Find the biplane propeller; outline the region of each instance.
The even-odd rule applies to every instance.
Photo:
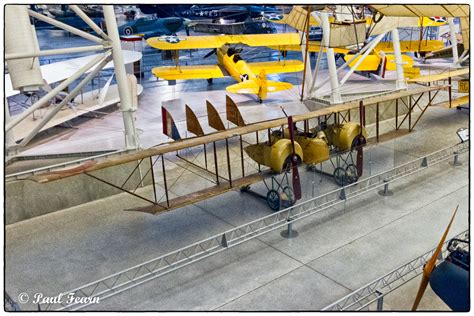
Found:
[[[412,311],[416,311],[423,296],[426,290],[427,286],[430,281],[431,284],[431,277],[433,272],[436,268],[436,262],[441,252],[442,248],[447,236],[456,214],[459,207],[459,204],[455,210],[447,227],[431,258],[429,260],[425,265],[423,269],[422,279],[419,286],[415,300],[412,306]],[[449,286],[446,283],[445,286]]]

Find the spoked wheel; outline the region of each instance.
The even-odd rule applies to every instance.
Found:
[[[281,199],[282,205],[284,208],[292,206],[296,201],[294,193],[291,187],[287,186],[285,187],[284,187],[282,192],[281,195]]]
[[[277,191],[272,189],[273,190],[269,190],[266,197],[267,205],[274,211],[278,211],[280,208],[280,197]]]
[[[349,184],[356,182],[358,182],[357,181],[359,177],[358,175],[357,168],[354,164],[349,164],[346,168],[346,170],[347,180]]]
[[[340,167],[337,167],[334,171],[333,175],[336,183],[340,186],[344,186],[347,182],[347,175],[346,170]]]

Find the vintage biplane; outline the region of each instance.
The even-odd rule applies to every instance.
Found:
[[[163,115],[164,133],[177,141],[172,142],[107,159],[91,161],[74,168],[54,171],[33,176],[28,179],[41,183],[45,183],[81,174],[126,193],[137,199],[137,205],[130,210],[158,214],[206,200],[232,190],[238,190],[273,177],[283,178],[294,170],[293,164],[298,164],[297,149],[297,138],[311,132],[319,136],[310,129],[326,121],[327,126],[342,126],[352,121],[360,121],[360,126],[366,126],[366,107],[377,107],[369,113],[375,114],[375,137],[367,140],[367,143],[392,139],[407,133],[412,130],[422,116],[412,116],[412,110],[422,102],[421,95],[433,92],[429,100],[427,108],[440,90],[446,90],[447,86],[439,86],[421,87],[372,97],[363,101],[351,101],[335,106],[322,108],[307,113],[291,115],[293,122],[297,124],[299,131],[284,117],[253,123],[246,123],[230,97],[226,96],[226,118],[229,123],[224,124],[221,114],[210,102],[206,102],[208,126],[214,129],[214,132],[205,133],[196,115],[186,108],[186,131],[197,136],[185,138],[180,137],[177,126],[172,124],[168,126],[173,121],[171,116]],[[272,141],[272,131],[289,131],[292,126],[294,136],[287,139],[288,155],[279,159],[289,160],[288,169],[280,175],[269,168],[255,162],[246,154],[244,147]],[[379,104],[399,100],[401,111],[403,98],[409,98],[413,101],[405,114],[396,111],[396,119],[400,113],[404,118],[400,121],[396,120],[395,131],[379,136],[379,127],[378,112]],[[176,170],[172,170],[172,164],[188,175],[193,168],[195,174],[206,180],[201,187],[187,187],[179,196],[169,194],[179,180],[176,176]],[[127,167],[131,172],[123,177],[103,175],[95,171],[115,166]],[[342,166],[337,166],[340,183],[345,186],[352,178],[351,170],[342,170]],[[289,191],[286,187],[292,187],[287,179],[284,186],[278,185],[278,198]],[[270,185],[268,192],[275,196],[275,190]],[[142,189],[138,188],[142,182],[150,186]],[[280,203],[271,203],[275,210]],[[155,164],[161,160],[161,169]],[[303,150],[302,160],[307,159]],[[297,189],[293,186],[294,196]],[[193,158],[196,153],[199,160]]]
[[[152,47],[162,50],[170,50],[175,51],[176,66],[167,66],[153,68],[152,72],[156,77],[171,81],[193,79],[206,79],[210,82],[215,78],[221,78],[225,76],[231,76],[239,83],[226,87],[227,92],[242,94],[253,94],[257,95],[260,103],[267,97],[267,93],[291,89],[292,83],[267,80],[267,74],[298,72],[304,70],[304,64],[298,60],[284,60],[246,63],[240,55],[242,49],[236,45],[259,46],[270,46],[276,49],[289,45],[299,45],[300,37],[294,33],[287,33],[283,34],[262,34],[240,35],[199,36],[183,37],[171,36],[150,38],[146,42]],[[194,49],[214,49],[203,58],[206,58],[215,53],[218,61],[218,65],[203,65],[181,66],[177,57],[179,50]]]

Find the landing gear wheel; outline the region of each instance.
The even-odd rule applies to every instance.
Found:
[[[278,211],[280,208],[280,197],[277,191],[272,189],[273,190],[268,191],[266,198],[267,204],[272,210],[273,211]]]
[[[128,36],[133,34],[133,29],[130,27],[126,27],[123,31],[125,35],[126,35]]]
[[[340,186],[344,186],[347,182],[347,175],[346,170],[340,167],[337,167],[334,171],[333,175],[336,183]]]
[[[281,196],[281,200],[283,208],[289,207],[295,204],[296,200],[295,199],[294,193],[291,187],[287,186],[283,188]]]
[[[240,189],[241,192],[248,192],[250,189],[250,185],[244,185],[246,186],[242,186]]]
[[[353,164],[349,164],[346,168],[347,181],[349,185],[350,184],[356,182],[357,182],[358,178],[359,178],[357,170],[357,167]]]
[[[260,99],[258,100],[261,105],[263,102],[262,98],[258,98]]]

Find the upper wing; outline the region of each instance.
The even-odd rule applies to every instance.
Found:
[[[268,46],[269,48],[277,50],[286,51],[301,51],[303,47],[299,44],[296,45]],[[308,44],[308,52],[319,52],[321,47],[321,42],[317,41],[309,41]],[[334,48],[334,52],[337,53],[346,54],[350,52],[350,50],[345,48]],[[324,47],[323,49],[324,53],[326,50]]]
[[[424,4],[375,4],[369,6],[387,16],[409,17],[411,16],[424,17],[436,16],[445,17],[469,17],[469,4],[432,4],[428,5]]]
[[[194,65],[192,66],[186,66],[174,67],[172,66],[156,67],[152,69],[152,73],[157,77],[167,80],[176,80],[197,79],[201,79],[220,78],[225,77],[221,70],[217,65]]]
[[[298,72],[304,70],[304,62],[297,60],[283,60],[279,61],[271,61],[263,62],[247,63],[253,73],[260,73],[263,68],[266,74],[284,73],[291,72]]]
[[[179,50],[188,49],[211,48],[219,48],[226,44],[244,44],[250,46],[272,46],[295,45],[300,45],[300,36],[296,33],[280,33],[278,34],[261,34],[239,35],[227,35],[205,36],[193,36],[185,37],[167,36],[148,38],[147,43],[152,47],[163,50]]]

